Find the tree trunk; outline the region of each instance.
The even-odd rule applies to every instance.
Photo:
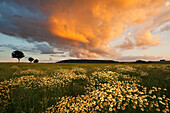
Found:
[[[18,59],[18,63],[20,63],[20,59]]]

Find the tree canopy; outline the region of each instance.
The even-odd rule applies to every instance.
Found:
[[[20,59],[26,56],[24,54],[22,51],[15,50],[17,51],[13,51],[12,54],[12,58],[17,58],[18,60],[19,63],[20,61]]]
[[[36,59],[35,58],[34,63],[38,63],[39,61],[40,60]]]
[[[34,59],[35,58],[30,57],[28,59],[30,62],[31,64]]]

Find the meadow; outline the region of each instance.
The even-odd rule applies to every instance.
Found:
[[[146,113],[144,112],[153,113],[165,113],[169,112],[170,94],[170,65],[166,64],[98,64],[68,64],[64,63],[46,64],[41,63],[37,64],[23,63],[0,63],[0,112],[11,113],[56,113],[60,112],[63,113],[67,112],[70,113],[76,112],[87,113],[100,112],[129,113]]]

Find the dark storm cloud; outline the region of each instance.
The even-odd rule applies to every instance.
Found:
[[[55,48],[47,44],[43,43],[44,44],[35,44],[36,49],[40,51],[40,54],[64,54],[64,52],[62,51],[54,51]]]
[[[40,50],[40,54],[54,54],[55,52],[54,53],[53,48],[46,44],[37,44],[34,46],[38,49],[36,50]]]
[[[46,1],[44,0],[38,1],[32,0],[26,1],[28,0],[23,0],[19,2],[18,0],[1,0],[0,7],[0,32],[5,34],[7,35],[14,36],[26,39],[29,42],[46,42],[53,46],[61,48],[63,51],[63,48],[71,48],[71,45],[68,43],[72,43],[72,41],[67,42],[65,39],[61,39],[60,37],[52,35],[49,31],[47,26],[48,22],[45,14],[42,13],[38,6],[39,6],[41,2]],[[52,48],[48,46],[45,49],[44,47],[40,45],[36,45],[37,49],[41,51],[41,54],[63,54],[63,52],[53,52]],[[10,44],[10,48],[15,49],[19,48],[17,47],[11,47],[12,45],[11,46]],[[43,49],[39,48],[42,47]]]
[[[46,18],[42,13],[41,11],[37,9],[37,6],[32,2],[31,1],[26,3],[23,1],[24,2],[20,2],[17,0],[1,0],[0,7],[0,32],[8,35],[17,36],[28,39],[29,37],[33,37],[34,36],[38,38],[36,39],[39,41],[41,41],[42,40],[37,37],[45,37],[44,36],[43,34],[47,31],[44,28],[44,24],[43,24]]]
[[[35,48],[31,48],[18,46],[13,45],[9,44],[5,45],[4,43],[4,45],[0,45],[0,47],[4,47],[3,48],[5,47],[9,48],[13,50],[17,50],[27,52],[33,52],[37,49]]]
[[[54,51],[55,48],[45,43],[34,43],[34,47],[30,47],[18,46],[9,44],[5,45],[4,43],[4,45],[0,45],[0,47],[4,47],[2,48],[6,47],[9,48],[13,50],[18,50],[26,52],[30,52],[37,53],[37,51],[40,51],[40,54],[64,54],[64,52],[62,51]]]

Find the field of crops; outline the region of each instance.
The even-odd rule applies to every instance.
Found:
[[[151,113],[155,113],[160,112],[165,113],[169,112],[170,96],[170,65],[166,64],[41,64],[7,63],[0,63],[0,112],[19,113],[37,113],[42,112],[46,113],[63,112],[79,112],[83,113],[96,112],[104,112],[127,113],[144,113],[146,112]]]

